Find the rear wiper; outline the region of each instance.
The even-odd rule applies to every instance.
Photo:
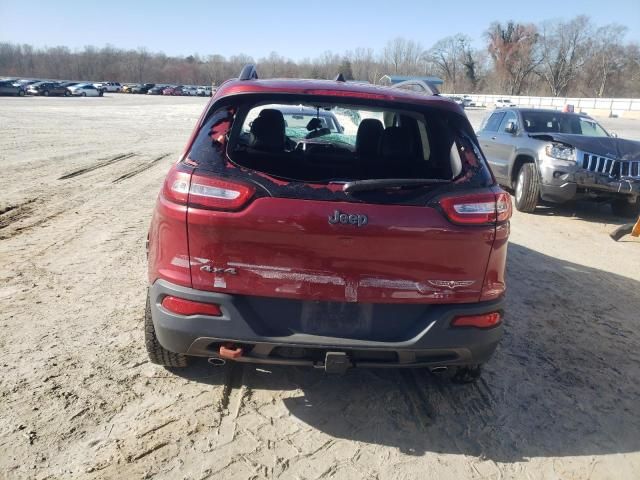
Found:
[[[395,189],[412,188],[424,186],[452,183],[450,180],[438,179],[406,179],[399,178],[395,179],[372,179],[352,181],[344,184],[343,188],[343,192],[348,193],[379,190],[390,189]]]

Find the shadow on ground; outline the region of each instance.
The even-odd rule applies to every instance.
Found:
[[[585,200],[557,204],[545,202],[537,207],[535,211],[535,215],[544,216],[550,216],[572,218],[595,223],[618,225],[632,221],[628,218],[614,215],[608,202],[601,202]]]
[[[291,414],[312,427],[334,437],[394,447],[408,454],[420,455],[428,451],[482,456],[501,462],[517,461],[529,457],[611,454],[640,451],[640,335],[636,332],[640,307],[640,282],[628,278],[550,257],[516,244],[510,244],[508,267],[509,289],[505,337],[478,384],[463,386],[455,385],[424,370],[353,370],[342,376],[328,376],[312,369],[244,366],[242,380],[252,390],[300,390],[302,395],[281,399]],[[178,374],[205,383],[219,383],[223,377],[202,362]]]

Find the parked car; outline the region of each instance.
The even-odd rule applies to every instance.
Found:
[[[504,271],[511,210],[510,196],[497,186],[481,153],[473,130],[460,106],[439,97],[362,84],[321,80],[256,80],[255,68],[247,66],[238,78],[221,85],[198,122],[182,159],[170,168],[159,195],[148,234],[149,287],[145,320],[145,343],[151,362],[177,367],[186,366],[191,356],[205,357],[219,365],[227,361],[309,366],[340,374],[350,367],[421,367],[447,371],[460,382],[478,378],[481,365],[489,359],[501,337],[505,286]],[[324,111],[350,111],[359,122],[356,136],[337,131],[313,136]],[[288,133],[283,105],[290,109],[313,109],[316,113],[304,128]]]
[[[183,87],[184,86],[179,85],[177,86],[170,86],[164,89],[163,91],[163,95],[173,95],[171,96],[178,95],[182,95]]]
[[[208,86],[199,86],[196,90],[196,95],[199,96],[212,96],[212,87]]]
[[[167,88],[167,86],[165,85],[157,85],[148,90],[147,94],[152,95],[162,95],[165,88]]]
[[[186,96],[196,96],[197,94],[197,87],[193,86],[184,86],[182,90],[182,94]]]
[[[22,79],[14,82],[13,85],[17,87],[21,88],[26,92],[29,86],[36,83],[38,83],[42,80],[32,80]]]
[[[518,106],[509,99],[497,99],[494,103],[495,108],[505,108],[516,107]]]
[[[124,84],[121,89],[121,93],[132,93],[132,88],[138,84]]]
[[[25,96],[25,89],[20,86],[15,86],[13,82],[9,81],[0,81],[0,95]]]
[[[138,84],[134,86],[130,89],[130,93],[139,94],[146,94],[149,90],[155,86],[155,84],[151,83],[145,83],[143,84]]]
[[[118,82],[101,82],[99,83],[94,83],[94,87],[101,89],[105,92],[109,92],[113,93],[120,92],[122,88],[121,84]]]
[[[511,108],[493,112],[486,118],[478,135],[483,150],[499,183],[515,190],[515,205],[518,210],[532,213],[541,201],[563,203],[579,198],[589,198],[610,202],[614,213],[623,216],[636,216],[640,214],[640,142],[617,138],[608,133],[599,123],[585,114],[565,113],[553,110]]]
[[[448,98],[453,101],[461,107],[463,108],[465,107],[465,103],[463,97],[459,96],[449,96]]]
[[[27,92],[32,95],[51,96],[69,96],[72,94],[67,87],[63,86],[59,83],[53,82],[41,82],[33,84],[28,87]]]
[[[94,97],[99,96],[103,96],[103,90],[97,88],[92,84],[84,83],[86,84],[80,84],[67,88],[73,96],[80,96],[85,97],[92,96]]]

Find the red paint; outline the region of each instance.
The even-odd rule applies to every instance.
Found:
[[[193,287],[197,289],[243,294],[288,298],[343,301],[402,303],[433,303],[478,302],[480,295],[486,267],[494,240],[495,225],[473,226],[453,226],[437,208],[388,205],[374,205],[275,198],[259,198],[240,212],[221,212],[188,207],[189,250],[193,258],[207,259],[212,267],[237,267],[237,275],[217,275],[225,287],[216,286],[216,274],[201,270],[202,264],[191,264]],[[355,213],[368,216],[368,224],[361,227],[348,224],[329,224],[328,219],[336,209],[348,214]],[[472,286],[450,289],[430,285],[429,280],[475,281]]]
[[[436,108],[448,110],[464,115],[463,111],[459,105],[443,97],[435,96],[428,96],[407,90],[391,88],[367,84],[360,84],[322,80],[274,80],[239,81],[235,80],[224,83],[216,92],[212,100],[217,100],[226,96],[251,93],[283,93],[295,95],[315,95],[339,97],[349,97],[359,99],[369,99],[410,104],[430,105]]]
[[[149,233],[149,282],[161,279],[197,289],[236,294],[311,300],[386,303],[471,303],[499,298],[505,291],[504,275],[511,208],[510,197],[496,186],[463,195],[448,196],[434,206],[402,206],[275,198],[256,195],[253,186],[232,180],[195,174],[186,157],[198,132],[214,103],[223,97],[251,93],[279,93],[379,99],[397,103],[426,105],[463,114],[455,103],[436,97],[429,97],[402,90],[338,82],[307,80],[229,81],[220,87],[200,118],[183,153],[183,162],[172,167],[158,198]],[[360,227],[350,224],[332,224],[327,220],[336,210],[346,214],[368,215],[368,223]],[[237,191],[239,196],[201,199],[202,189],[188,193],[195,184]],[[489,203],[494,206],[476,215],[462,215],[454,209],[457,204]],[[442,286],[446,282],[464,282],[451,287]],[[186,191],[181,182],[189,183]]]

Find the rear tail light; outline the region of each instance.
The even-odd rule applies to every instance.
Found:
[[[189,205],[197,206],[203,208],[225,210],[237,210],[244,206],[253,196],[255,192],[255,188],[251,186],[233,181],[225,180],[217,178],[194,174],[191,180],[191,184],[189,190]]]
[[[222,316],[222,312],[218,304],[211,304],[189,300],[171,296],[165,296],[162,301],[162,307],[173,313],[185,316],[197,315]]]
[[[493,327],[501,323],[501,314],[498,312],[487,313],[487,314],[463,316],[455,317],[451,323],[452,327],[466,327],[489,328]]]
[[[168,199],[176,203],[201,208],[219,210],[238,210],[247,204],[255,193],[255,188],[242,183],[181,170],[175,165],[167,175],[163,188],[163,195]]]
[[[481,225],[507,221],[512,213],[510,196],[505,192],[499,193],[486,193],[447,197],[440,200],[440,205],[449,220],[457,224]]]
[[[191,172],[180,170],[178,166],[174,165],[170,170],[165,179],[162,192],[164,197],[178,204],[187,205]]]

